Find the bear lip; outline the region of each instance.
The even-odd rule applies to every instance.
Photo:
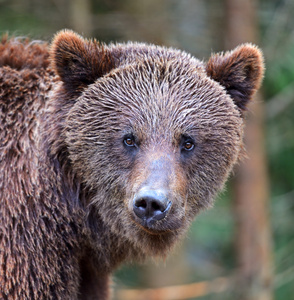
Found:
[[[149,225],[148,226],[146,221],[146,223],[142,222],[141,223],[135,222],[137,224],[147,233],[151,235],[162,235],[167,234],[173,232],[173,230],[169,229],[157,229]]]
[[[140,219],[134,214],[132,214],[131,219],[136,225],[142,229],[147,233],[153,235],[162,235],[177,231],[178,230],[182,228],[183,220],[178,220],[176,221],[174,220],[170,222],[174,225],[171,227],[168,221],[168,218],[169,214],[168,214],[162,219],[158,221],[156,220],[151,220],[151,218],[148,218]]]
[[[169,232],[173,231],[169,229],[165,229],[161,228],[162,229],[156,228],[158,226],[154,226],[156,222],[157,221],[152,221],[147,218],[143,219],[139,219],[135,217],[132,217],[132,219],[137,226],[138,226],[146,232],[153,235],[160,235]]]

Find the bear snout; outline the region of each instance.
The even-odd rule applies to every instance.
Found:
[[[136,216],[139,218],[140,222],[144,227],[149,228],[157,222],[165,218],[169,211],[173,203],[168,199],[167,192],[163,190],[146,189],[143,188],[136,194],[133,200],[133,210]]]

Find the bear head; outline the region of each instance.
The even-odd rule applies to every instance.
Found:
[[[68,167],[80,183],[84,192],[83,201],[92,227],[97,229],[103,223],[111,233],[146,255],[165,255],[177,239],[185,232],[197,213],[211,205],[216,193],[220,190],[241,153],[244,118],[244,112],[255,91],[259,88],[263,74],[263,59],[260,50],[251,44],[244,44],[229,52],[214,55],[205,63],[182,51],[151,45],[137,43],[102,45],[94,40],[86,40],[72,31],[61,31],[54,39],[51,50],[51,57],[53,68],[60,78],[60,86],[55,92],[54,100],[62,113],[60,120],[60,136],[56,137],[63,146],[63,158],[68,159]]]

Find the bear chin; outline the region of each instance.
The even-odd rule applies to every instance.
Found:
[[[143,258],[149,258],[151,252],[153,257],[165,258],[179,241],[185,234],[187,230],[183,228],[176,230],[172,231],[158,232],[152,231],[148,231],[144,228],[145,229],[141,229],[141,233],[139,234],[137,239],[136,246],[144,256]]]
[[[181,218],[183,219],[173,220],[167,223],[167,220],[163,220],[163,225],[158,224],[151,226],[147,227],[137,222],[132,219],[134,225],[133,230],[129,232],[130,236],[128,238],[131,243],[134,242],[134,250],[137,249],[143,254],[143,258],[149,258],[151,252],[153,257],[166,257],[175,244],[178,243],[181,238],[185,236],[190,224],[186,218]]]

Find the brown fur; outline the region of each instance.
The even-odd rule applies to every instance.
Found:
[[[206,69],[209,76],[223,85],[236,104],[240,109],[245,110],[248,103],[252,96],[260,86],[263,76],[264,69],[263,58],[258,49],[253,45],[247,43],[236,48],[234,51],[223,54],[217,54],[211,57],[206,65]]]
[[[243,131],[243,112],[247,103],[260,84],[263,68],[261,52],[253,45],[244,45],[231,52],[213,56],[206,64],[181,51],[144,44],[118,44],[108,46],[84,39],[71,31],[63,31],[56,36],[51,47],[51,68],[48,63],[48,45],[4,38],[0,46],[0,202],[0,299],[109,299],[108,282],[111,272],[123,261],[141,260],[150,256],[166,256],[175,243],[185,232],[197,213],[211,204],[215,195],[222,187],[240,153]],[[165,217],[150,223],[143,222],[134,212],[133,201],[145,188],[163,192],[172,205]],[[131,140],[130,145],[124,144],[126,137]],[[192,151],[185,149],[193,143]]]

